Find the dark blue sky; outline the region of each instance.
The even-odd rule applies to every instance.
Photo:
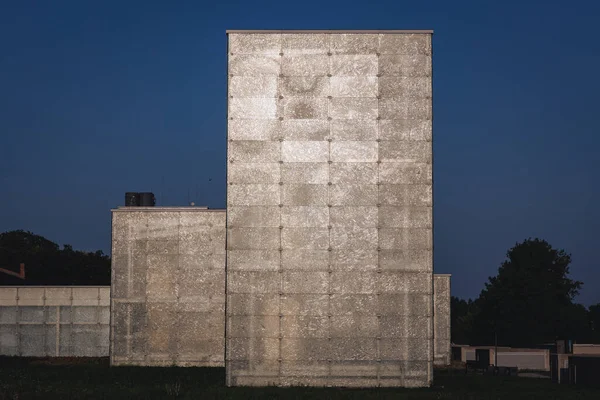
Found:
[[[14,2],[0,7],[0,230],[25,229],[79,249],[110,251],[110,209],[123,204],[124,191],[155,191],[160,205],[184,205],[190,199],[217,209],[225,206],[226,104],[226,29],[434,29],[434,160],[435,272],[453,274],[453,295],[475,298],[489,275],[494,275],[508,248],[527,237],[541,237],[573,254],[572,277],[586,282],[578,300],[587,305],[600,302],[600,272],[596,248],[600,223],[598,178],[600,167],[598,116],[600,85],[600,35],[597,28],[600,6],[597,1],[398,1],[306,1],[286,2],[164,2],[100,1]]]

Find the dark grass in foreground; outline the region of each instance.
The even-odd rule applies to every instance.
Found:
[[[60,359],[42,360],[0,357],[0,399],[145,399],[294,399],[484,399],[600,399],[600,389],[595,389],[552,384],[549,379],[509,377],[499,377],[464,375],[461,370],[437,370],[433,387],[421,389],[350,389],[328,388],[225,388],[225,370],[221,368],[173,368],[108,367],[107,359]]]

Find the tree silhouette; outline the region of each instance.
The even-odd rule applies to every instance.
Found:
[[[6,274],[0,273],[0,285],[110,285],[111,268],[110,259],[100,251],[94,252],[74,251],[71,245],[65,245],[62,251],[59,246],[43,237],[30,232],[18,230],[0,234],[0,267],[18,272],[20,263],[25,263],[26,279],[24,280]]]
[[[497,276],[491,277],[476,302],[480,310],[475,319],[473,338],[479,344],[493,344],[496,332],[499,345],[520,346],[530,346],[551,342],[560,337],[575,339],[577,335],[585,336],[582,332],[586,330],[587,314],[585,307],[573,303],[573,299],[577,294],[583,283],[568,278],[571,256],[563,250],[554,249],[548,242],[538,239],[529,239],[515,245],[507,253],[507,258],[499,268]]]

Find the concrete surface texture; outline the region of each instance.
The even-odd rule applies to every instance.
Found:
[[[110,365],[132,365],[223,366],[225,302],[225,212],[221,210],[210,210],[191,207],[170,208],[152,207],[124,207],[112,211],[112,270],[111,311],[112,315]]]
[[[448,274],[434,274],[434,365],[449,365],[451,361],[451,322],[450,309],[451,303],[450,280],[451,276]]]
[[[228,95],[227,292],[226,371],[228,385],[400,386],[419,387],[431,384],[433,359],[431,34],[427,33],[229,33],[228,38]]]
[[[5,356],[43,357],[50,356],[73,357],[99,357],[108,356],[109,351],[110,287],[33,287],[13,287],[0,287],[0,355]]]

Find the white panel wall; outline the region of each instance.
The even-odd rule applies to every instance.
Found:
[[[110,311],[110,286],[100,287],[0,287],[0,356],[26,356],[33,357],[56,356],[75,357],[84,356],[95,357],[108,356]]]

